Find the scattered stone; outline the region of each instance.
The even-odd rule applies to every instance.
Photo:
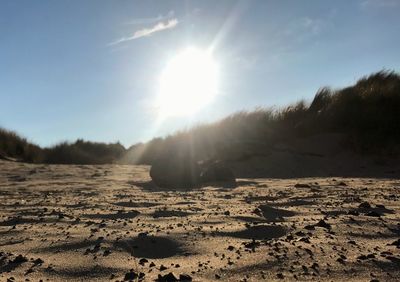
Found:
[[[192,281],[192,277],[190,275],[186,274],[180,274],[179,279],[179,281],[184,282],[190,282]]]
[[[381,215],[381,214],[375,211],[370,211],[364,215],[374,217],[380,217]]]
[[[159,274],[157,280],[155,281],[162,282],[175,282],[179,281],[171,271],[170,273],[169,273],[165,275],[163,275]]]
[[[296,188],[310,188],[312,187],[308,184],[306,184],[298,183],[293,186]]]
[[[315,226],[313,225],[308,225],[304,227],[305,229],[310,230],[315,230]]]
[[[301,238],[297,241],[308,243],[309,245],[310,241],[308,237],[303,237]]]
[[[355,216],[359,216],[359,212],[355,210],[351,210],[347,212],[349,213],[347,214]]]
[[[143,266],[144,264],[148,262],[149,261],[145,258],[141,258],[139,261],[139,264]]]
[[[359,260],[367,260],[368,259],[366,255],[361,255],[356,258]]]
[[[400,239],[399,239],[387,245],[393,245],[397,247],[398,248],[400,248]]]
[[[244,243],[245,248],[250,249],[252,249],[254,252],[255,248],[256,248],[260,246],[260,242],[258,242],[253,239],[252,241],[248,243]]]
[[[330,224],[326,222],[322,219],[323,220],[321,220],[316,224],[315,225],[315,226],[325,228],[327,229],[331,229],[331,225]]]
[[[360,204],[359,207],[361,209],[371,209],[371,206],[368,202],[364,202]]]
[[[148,233],[146,232],[140,232],[138,235],[139,238],[143,238],[148,236]]]
[[[9,263],[14,264],[21,264],[27,262],[28,262],[28,260],[25,256],[21,255],[19,255],[13,260],[9,261]]]
[[[345,264],[345,260],[342,258],[340,256],[337,260],[339,263],[344,264]]]
[[[35,272],[36,271],[32,268],[30,268],[25,272],[25,276],[30,274],[31,273]]]
[[[126,273],[124,277],[124,281],[138,280],[140,281],[144,279],[145,275],[144,273],[140,272],[141,273],[137,273],[132,269],[127,273]]]
[[[40,258],[38,258],[32,262],[36,265],[44,264],[43,263],[45,262]]]

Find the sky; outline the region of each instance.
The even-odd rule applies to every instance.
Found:
[[[126,147],[202,123],[215,121],[237,111],[273,106],[279,107],[304,99],[310,101],[321,86],[339,88],[353,84],[361,77],[383,69],[400,71],[400,0],[272,1],[265,0],[253,1],[145,1],[61,0],[57,1],[3,0],[0,4],[0,126],[15,131],[42,146],[50,146],[62,141],[73,141],[78,138],[94,141],[109,142],[119,141]],[[212,101],[191,115],[160,117],[154,102],[158,94],[160,76],[170,60],[187,48],[212,51],[212,58],[218,66],[218,87]]]

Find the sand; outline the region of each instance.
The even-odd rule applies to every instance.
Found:
[[[196,281],[400,281],[400,180],[387,178],[314,178],[268,179],[264,178],[238,179],[238,188],[204,187],[196,190],[164,191],[154,186],[150,180],[148,166],[112,165],[35,165],[0,160],[0,281],[119,281],[133,279],[141,273],[142,281],[153,281],[159,277],[173,277]]]

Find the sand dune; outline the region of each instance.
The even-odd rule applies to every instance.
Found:
[[[0,281],[7,281],[117,281],[141,279],[145,281],[173,281],[173,277],[185,281],[280,281],[304,280],[325,281],[397,281],[400,276],[400,211],[399,198],[400,180],[387,178],[305,178],[278,179],[256,178],[238,179],[238,188],[204,187],[200,189],[170,191],[157,188],[150,182],[148,166],[108,165],[35,165],[0,160]]]

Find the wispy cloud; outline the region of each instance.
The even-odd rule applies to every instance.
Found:
[[[149,28],[146,28],[140,29],[134,32],[133,35],[127,37],[123,37],[115,41],[110,43],[109,45],[115,45],[128,41],[134,40],[139,38],[151,36],[154,33],[174,28],[178,25],[179,22],[177,18],[173,18],[165,22],[159,22],[153,26]]]
[[[296,19],[289,23],[284,30],[284,35],[291,37],[306,37],[308,38],[314,36],[318,36],[329,28],[330,28],[332,24],[328,18],[323,19],[319,18],[304,17],[302,18]]]
[[[323,20],[319,19],[314,19],[309,17],[305,17],[300,20],[300,21],[303,28],[308,31],[315,35],[318,35],[323,29],[326,23]]]
[[[156,17],[138,18],[136,18],[124,23],[126,25],[131,25],[150,24],[156,22],[164,21],[169,19],[174,18],[175,14],[176,13],[172,10],[165,14],[160,14]]]

